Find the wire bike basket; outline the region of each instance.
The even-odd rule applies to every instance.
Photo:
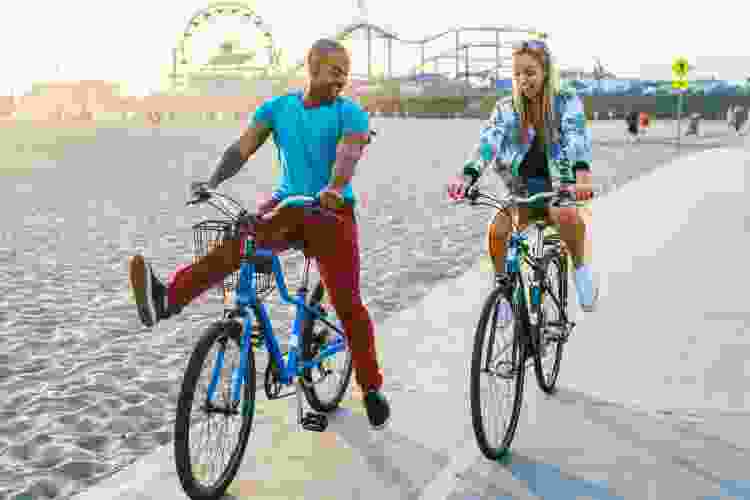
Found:
[[[215,248],[228,243],[237,238],[234,234],[235,223],[230,220],[205,220],[193,225],[194,241],[194,251],[193,264],[204,257]],[[269,294],[273,289],[275,285],[273,272],[271,266],[265,265],[255,265],[255,279],[256,297],[261,298]],[[219,295],[226,305],[232,292],[236,289],[239,277],[239,271],[234,271],[224,278],[223,283],[215,285]],[[240,246],[244,258],[245,245],[249,239],[245,238]]]

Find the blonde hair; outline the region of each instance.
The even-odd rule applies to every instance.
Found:
[[[556,123],[556,116],[554,106],[554,96],[560,92],[560,79],[559,70],[554,63],[551,55],[543,50],[524,47],[513,52],[513,56],[528,54],[540,63],[544,76],[544,83],[542,89],[542,99],[536,102],[534,107],[530,106],[530,101],[521,91],[514,75],[512,79],[513,106],[520,115],[520,135],[519,140],[524,144],[529,144],[529,126],[533,125],[536,130],[546,144],[557,142],[559,138]]]

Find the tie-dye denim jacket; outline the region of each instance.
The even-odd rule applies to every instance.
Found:
[[[522,144],[520,132],[520,114],[514,109],[512,96],[499,99],[489,120],[481,128],[479,142],[473,149],[463,171],[464,175],[481,176],[485,171],[487,166],[495,158],[493,167],[503,180],[508,189],[511,185],[511,179],[519,175],[519,167],[529,151],[535,135],[534,128],[530,129],[529,144]],[[547,147],[548,169],[551,179],[557,177],[562,182],[575,182],[574,169],[583,168],[590,170],[592,151],[592,141],[591,130],[587,125],[582,102],[572,89],[562,89],[555,97],[555,121],[552,126],[557,127],[559,139]]]

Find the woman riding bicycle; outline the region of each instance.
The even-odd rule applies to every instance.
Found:
[[[553,190],[552,177],[559,179],[561,188],[569,190],[572,184],[591,185],[591,133],[587,126],[582,103],[572,90],[560,90],[549,49],[543,41],[531,40],[518,43],[513,48],[513,94],[498,101],[490,120],[480,129],[480,139],[459,176],[449,186],[449,194],[454,199],[463,198],[467,187],[476,182],[491,164],[511,191],[533,194]],[[517,215],[520,227],[526,227],[532,220],[544,217],[559,229],[560,235],[571,255],[575,266],[575,280],[580,305],[585,312],[595,311],[599,293],[598,276],[592,270],[590,244],[581,209],[574,207],[551,207],[545,210],[545,202],[541,200],[538,205],[519,209]],[[504,263],[507,240],[512,229],[510,217],[499,211],[489,222],[488,247],[498,281],[505,280]],[[580,202],[591,199],[592,191],[581,188],[574,196]]]
[[[390,405],[380,391],[383,381],[375,350],[373,323],[360,295],[360,268],[357,223],[354,210],[355,200],[351,182],[357,164],[370,137],[368,117],[358,104],[339,96],[349,76],[350,62],[348,52],[336,41],[323,39],[314,44],[307,55],[309,81],[304,93],[292,93],[267,100],[256,111],[252,123],[242,137],[227,150],[209,182],[199,184],[214,189],[223,181],[235,175],[272,133],[283,172],[281,185],[272,198],[260,204],[258,212],[262,217],[254,232],[257,246],[283,252],[291,241],[304,241],[306,254],[316,259],[323,283],[347,337],[357,380],[364,395],[364,403],[371,425],[381,429],[390,418]],[[241,267],[241,243],[240,239],[216,247],[195,263],[177,271],[172,281],[166,284],[157,279],[143,257],[137,254],[130,261],[129,276],[141,319],[148,327],[179,312],[208,289],[223,281],[224,277]],[[275,208],[284,199],[292,195],[318,196],[323,207],[336,212],[338,219],[306,215],[300,207]]]

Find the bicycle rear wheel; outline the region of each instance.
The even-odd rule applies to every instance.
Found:
[[[523,333],[523,322],[520,308],[512,305],[511,294],[506,287],[498,287],[489,295],[484,304],[475,335],[470,376],[470,402],[473,427],[479,448],[488,459],[495,460],[503,456],[510,446],[515,433],[523,401],[523,395],[527,346]],[[483,409],[489,410],[497,404],[489,400],[483,404],[483,397],[488,397],[493,390],[483,390],[480,386],[480,378],[484,374],[491,382],[498,381],[506,382],[515,392],[509,421],[505,430],[499,429],[498,436],[494,436],[485,428],[486,424],[492,425],[493,421],[499,421],[502,415],[495,417],[483,415]],[[513,333],[505,345],[496,344],[498,324]],[[509,352],[510,356],[508,360],[499,360],[500,355]]]
[[[553,394],[556,390],[556,383],[559,375],[564,346],[567,314],[565,314],[567,306],[567,257],[563,255],[556,248],[546,251],[540,264],[544,272],[539,319],[535,327],[533,338],[537,343],[536,353],[534,357],[534,365],[537,382],[541,390],[548,394]],[[553,355],[552,357],[544,356],[545,352]]]
[[[325,323],[308,318],[302,325],[302,345],[303,359],[308,360],[313,358],[328,344],[342,337],[345,344],[345,349],[325,359],[316,367],[303,370],[303,388],[307,401],[314,410],[320,412],[330,412],[338,408],[349,385],[352,373],[352,356],[346,337],[329,328]],[[308,304],[313,309],[321,304],[325,291],[322,281],[318,283],[310,297]]]
[[[221,321],[210,325],[200,338],[189,360],[178,401],[174,438],[174,452],[178,477],[185,492],[192,500],[216,500],[222,497],[235,476],[241,463],[251,430],[255,407],[256,379],[254,353],[251,347],[248,354],[246,380],[240,391],[241,401],[231,402],[231,381],[234,368],[239,369],[241,346],[241,326],[233,321]],[[239,423],[238,439],[225,466],[214,467],[204,453],[194,459],[190,452],[190,431],[200,427],[206,428],[210,423],[191,422],[191,410],[195,399],[200,403],[199,415],[208,417],[220,425],[219,429],[226,428],[230,419],[236,418]],[[218,353],[209,356],[215,343],[224,354],[224,363],[219,373],[214,400],[208,402],[208,383],[214,371],[214,364],[210,362],[209,375],[206,380],[205,393],[195,397],[204,360],[215,361]],[[232,344],[237,347],[236,363],[227,361],[226,347]],[[227,437],[214,438],[221,452],[231,449],[226,444]],[[206,452],[206,444],[199,442],[200,452]],[[215,432],[209,432],[209,440]]]

